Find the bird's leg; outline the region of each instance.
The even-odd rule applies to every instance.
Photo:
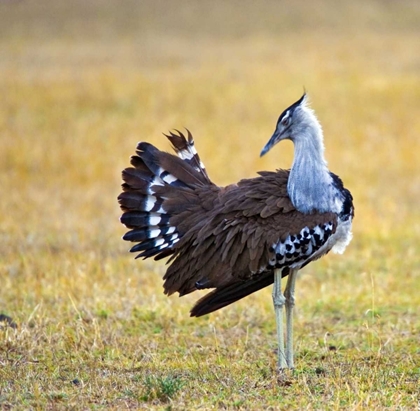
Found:
[[[293,309],[295,305],[295,298],[294,294],[295,286],[297,275],[298,270],[294,269],[290,269],[286,286],[284,294],[285,299],[286,317],[286,360],[288,368],[294,368],[293,336]]]
[[[286,360],[284,342],[283,317],[283,308],[285,304],[285,298],[281,289],[282,269],[275,269],[274,274],[273,302],[275,311],[277,331],[278,345],[278,369],[286,369],[288,366]]]

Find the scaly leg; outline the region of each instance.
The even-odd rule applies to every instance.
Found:
[[[283,317],[283,307],[286,301],[281,289],[282,269],[276,269],[274,272],[274,277],[273,300],[275,312],[276,320],[277,331],[278,345],[278,369],[286,369],[288,366],[286,360],[284,342]]]
[[[294,368],[293,336],[293,309],[295,305],[295,295],[294,297],[295,286],[298,270],[296,269],[290,269],[288,277],[287,283],[284,294],[285,299],[286,317],[286,360],[288,368]]]

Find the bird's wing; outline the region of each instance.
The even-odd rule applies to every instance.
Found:
[[[260,177],[240,181],[237,185],[232,185],[223,189],[213,186],[199,186],[194,192],[182,193],[178,190],[172,201],[174,207],[178,201],[183,210],[170,221],[182,232],[182,237],[175,247],[175,252],[171,259],[172,263],[164,277],[165,281],[164,287],[167,294],[178,292],[183,295],[198,289],[215,288],[213,292],[204,297],[192,311],[192,315],[202,315],[218,309],[250,294],[272,283],[274,268],[285,268],[284,274],[287,275],[287,268],[293,264],[305,265],[312,256],[319,250],[336,228],[337,216],[332,213],[315,213],[307,215],[301,213],[294,208],[287,193],[288,172],[281,170],[277,172],[262,172]],[[325,226],[329,229],[329,235],[320,232]],[[187,203],[180,195],[190,197]]]

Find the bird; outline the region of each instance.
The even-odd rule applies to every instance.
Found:
[[[241,180],[237,183],[221,187],[211,181],[195,147],[193,136],[189,130],[184,133],[177,130],[164,134],[171,143],[176,155],[160,150],[148,142],[138,142],[135,155],[131,157],[131,166],[122,171],[122,193],[117,197],[122,213],[120,220],[129,230],[122,239],[136,244],[129,250],[144,259],[152,257],[156,260],[169,257],[167,270],[163,277],[164,294],[184,296],[197,290],[212,290],[194,304],[190,312],[191,317],[201,317],[224,307],[274,283],[272,295],[276,321],[278,348],[277,369],[294,369],[293,330],[293,312],[295,304],[295,285],[298,271],[329,252],[342,253],[352,238],[352,222],[354,215],[353,197],[337,175],[329,171],[324,154],[323,132],[319,121],[310,107],[306,91],[301,98],[283,111],[278,119],[274,133],[262,150],[260,156],[266,155],[280,140],[291,140],[294,145],[294,157],[290,170],[262,171],[255,177]],[[286,277],[287,282],[283,293],[281,280]],[[282,323],[285,315],[286,329]]]

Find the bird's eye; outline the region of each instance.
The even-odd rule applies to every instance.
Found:
[[[287,127],[290,123],[290,116],[288,116],[286,117],[281,120],[281,124],[285,127]]]

